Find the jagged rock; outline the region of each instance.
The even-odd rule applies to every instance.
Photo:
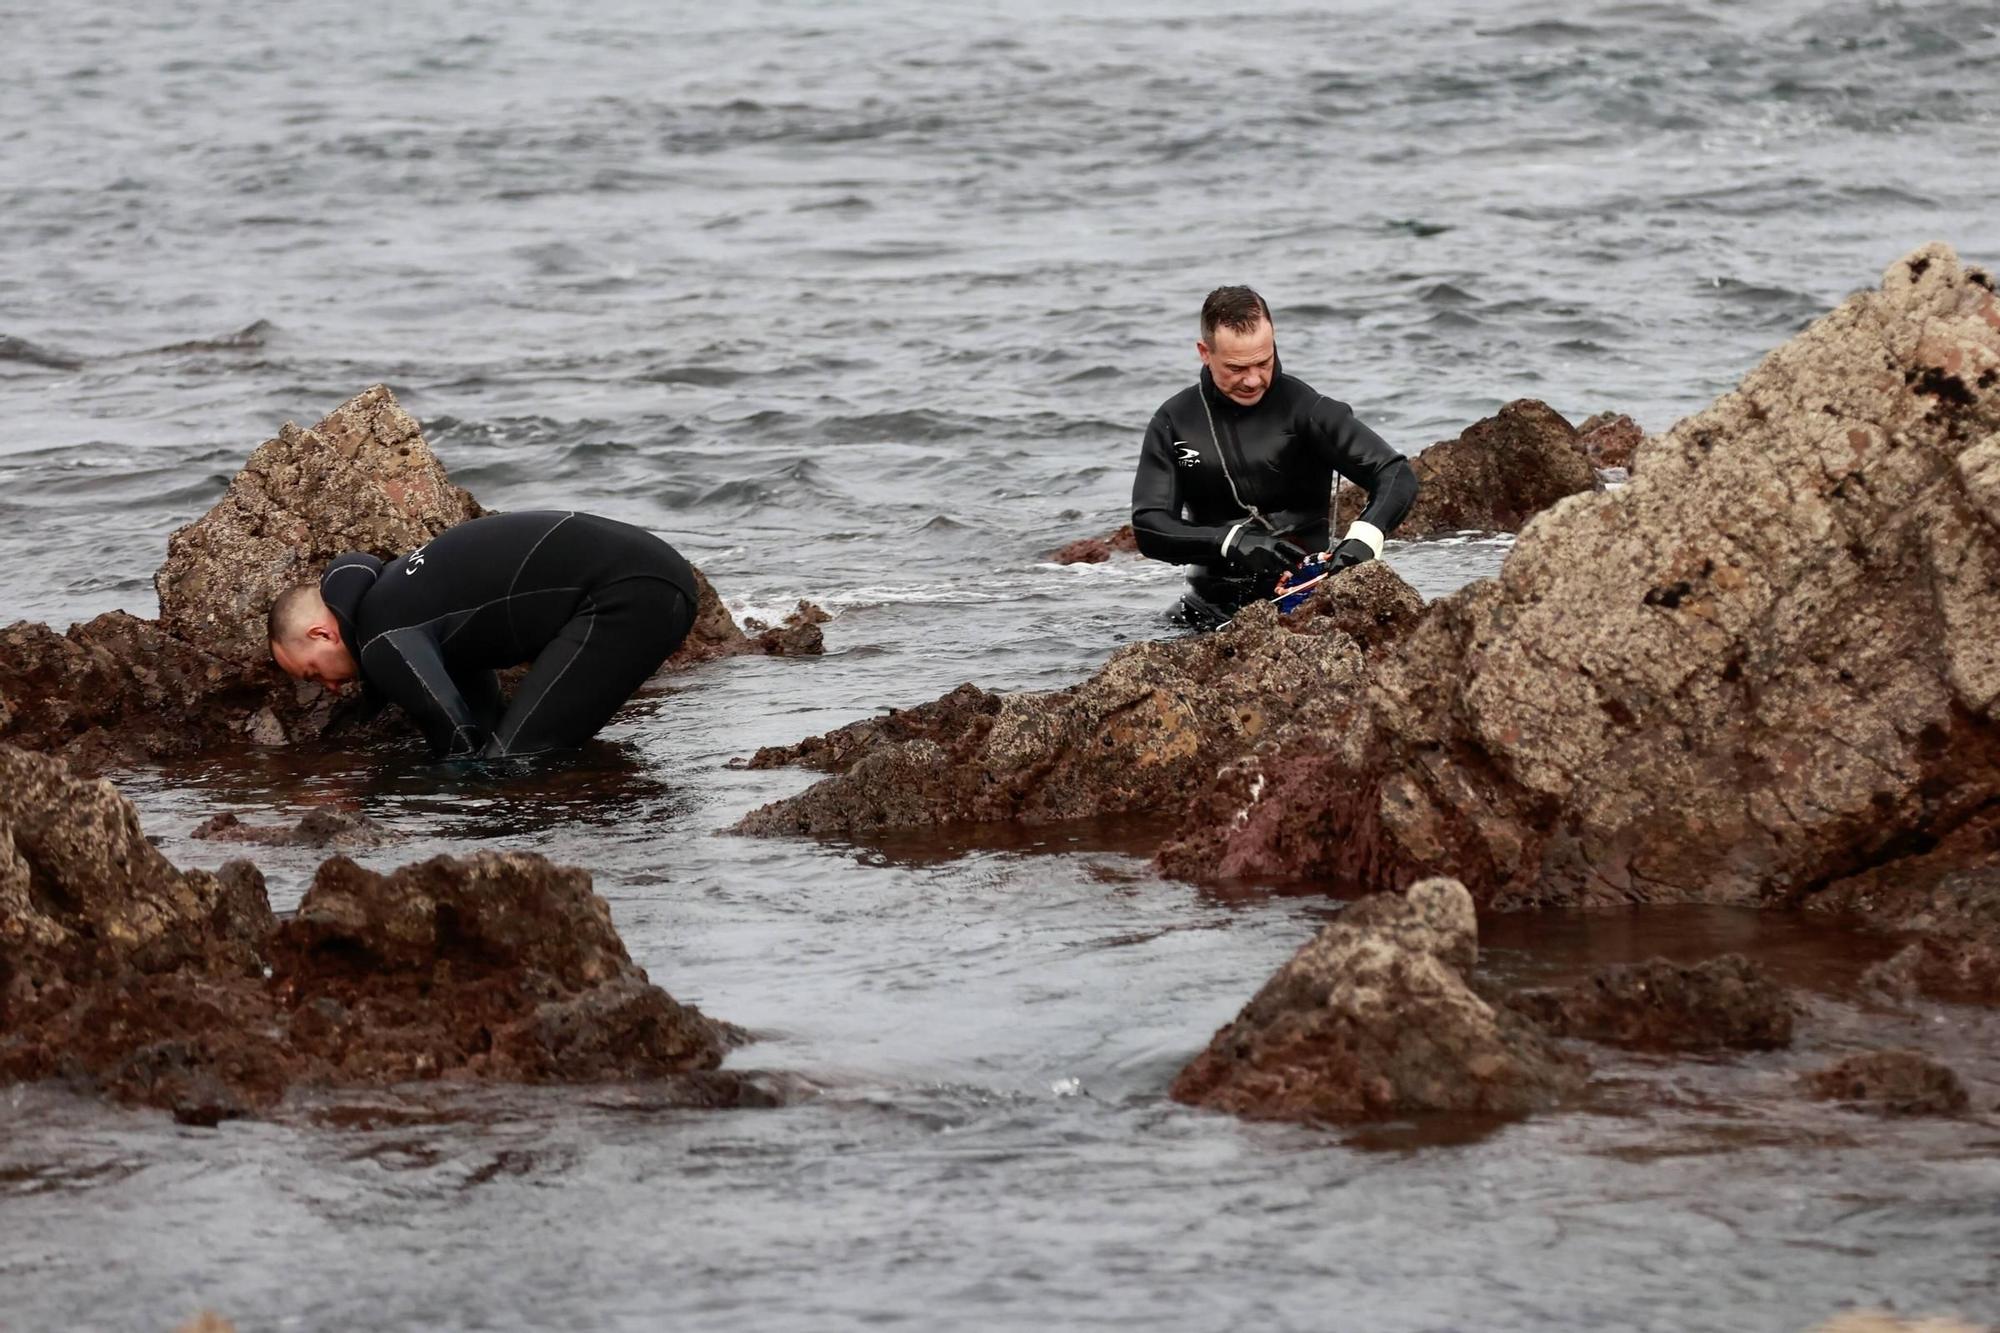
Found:
[[[288,827],[246,824],[234,813],[226,812],[213,816],[193,829],[190,836],[197,839],[279,846],[319,848],[337,847],[347,849],[377,846],[389,840],[391,835],[382,825],[368,816],[333,810],[315,809],[304,815],[295,825]]]
[[[216,873],[176,871],[144,837],[130,804],[108,783],[78,781],[59,760],[0,746],[0,1082],[63,1078],[118,1099],[163,1106],[188,1123],[205,1124],[271,1107],[293,1085],[355,1086],[437,1077],[574,1081],[650,1078],[711,1069],[743,1034],[674,1001],[631,962],[585,872],[520,853],[435,858],[384,877],[339,856],[323,864],[293,919],[274,924],[260,874],[244,861]]]
[[[1517,532],[1528,520],[1564,497],[1596,487],[1595,471],[1579,447],[1577,431],[1562,416],[1538,400],[1520,399],[1507,404],[1495,415],[1472,424],[1456,439],[1431,445],[1411,461],[1420,485],[1418,499],[1392,535],[1402,539],[1418,539],[1464,530]],[[1366,506],[1366,493],[1356,486],[1342,486],[1334,511],[1334,533],[1342,533]]]
[[[1078,539],[1052,552],[1048,558],[1055,564],[1064,565],[1080,563],[1102,563],[1109,560],[1113,553],[1137,553],[1138,549],[1135,532],[1131,524],[1126,523],[1105,536]]]
[[[1775,902],[1931,846],[2000,793],[2000,317],[1989,277],[1934,244],[1891,266],[1879,291],[1857,295],[1774,352],[1734,391],[1645,445],[1645,465],[1627,487],[1564,499],[1527,526],[1499,574],[1433,605],[1412,632],[1374,658],[1353,726],[1291,743],[1268,761],[1255,805],[1163,861],[1179,873],[1325,877],[1366,890],[1446,871],[1460,876],[1481,903]],[[1275,832],[1303,825],[1319,831],[1309,844],[1281,842]]]
[[[585,872],[530,854],[479,853],[465,858],[437,857],[383,876],[338,855],[322,865],[293,918],[280,925],[271,942],[272,992],[287,1020],[288,1045],[320,1067],[322,1081],[373,1083],[458,1074],[513,1081],[583,1081],[647,1076],[715,1066],[735,1034],[671,999],[632,964]]]
[[[823,634],[819,627],[832,617],[818,606],[804,600],[779,626],[765,628],[754,634],[746,634],[736,622],[703,573],[696,568],[697,596],[696,620],[686,640],[667,661],[666,667],[678,669],[725,657],[752,654],[779,656],[817,655],[823,652]]]
[[[841,770],[807,791],[754,811],[736,826],[741,833],[842,835],[945,822],[1015,820],[1032,823],[1179,806],[1215,769],[1288,726],[1332,718],[1364,674],[1362,650],[1344,624],[1384,640],[1414,615],[1415,596],[1387,566],[1373,562],[1343,574],[1308,606],[1283,619],[1269,603],[1246,609],[1225,632],[1122,648],[1091,680],[1065,690],[995,696],[965,685],[932,704],[860,723],[783,751],[763,750],[752,762],[764,767],[795,759]]]
[[[1913,1051],[1883,1051],[1852,1055],[1803,1077],[1810,1095],[1825,1100],[1834,1100],[1883,1115],[1952,1115],[1967,1110],[1970,1096],[1953,1070]]]
[[[1338,1122],[1438,1111],[1512,1116],[1543,1107],[1582,1085],[1586,1067],[1580,1058],[1555,1046],[1525,1021],[1477,996],[1466,981],[1477,955],[1475,914],[1470,894],[1452,879],[1432,879],[1413,884],[1405,894],[1385,894],[1355,902],[1288,961],[1173,1083],[1170,1095],[1181,1101],[1259,1119]]]
[[[1595,470],[1630,469],[1634,466],[1635,451],[1645,438],[1644,432],[1629,415],[1605,412],[1592,415],[1577,427],[1577,446]]]
[[[1631,1047],[1660,1050],[1728,1048],[1769,1049],[1790,1045],[1794,1016],[1791,998],[1757,966],[1739,955],[1727,955],[1688,967],[1661,958],[1603,969],[1581,985],[1566,989],[1525,991],[1509,997],[1505,1003],[1553,1035]]]
[[[469,494],[452,484],[415,422],[384,385],[376,385],[344,403],[310,430],[286,422],[277,437],[256,448],[220,500],[202,517],[169,538],[167,559],[155,576],[163,627],[171,634],[240,667],[262,667],[268,658],[265,614],[278,592],[315,577],[328,561],[345,551],[362,550],[390,559],[483,512]]]
[[[77,779],[60,760],[0,744],[0,982],[0,1029],[12,1005],[33,990],[66,977],[93,977],[124,969],[153,974],[191,965],[228,974],[255,969],[260,943],[273,925],[259,875],[247,863],[233,862],[220,873],[176,870],[145,838],[131,806],[109,782]]]
[[[914,740],[948,741],[985,725],[1001,710],[1001,697],[965,682],[936,701],[905,709],[891,709],[882,717],[865,719],[789,746],[761,748],[742,766],[752,769],[770,769],[794,764],[831,772],[844,772],[867,753],[895,744]]]

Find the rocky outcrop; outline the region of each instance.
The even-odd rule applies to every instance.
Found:
[[[1162,858],[1181,875],[1324,878],[1370,890],[1441,872],[1459,875],[1482,904],[1801,901],[1819,887],[1937,845],[2000,796],[2000,311],[1989,276],[1934,244],[1893,265],[1879,290],[1855,297],[1774,352],[1731,393],[1646,444],[1643,468],[1627,487],[1562,500],[1526,527],[1498,576],[1433,605],[1415,629],[1372,661],[1353,725],[1297,739],[1266,759],[1254,801]],[[1288,842],[1281,831],[1304,827],[1317,836]]]
[[[1455,880],[1434,879],[1354,903],[1279,969],[1242,1011],[1176,1079],[1170,1093],[1176,1100],[1259,1119],[1339,1123],[1432,1111],[1514,1116],[1543,1107],[1581,1086],[1586,1072],[1582,1059],[1555,1046],[1521,1018],[1480,998],[1467,983],[1478,954],[1473,899]]]
[[[1882,1051],[1849,1056],[1803,1077],[1809,1095],[1882,1115],[1952,1115],[1964,1112],[1969,1106],[1969,1096],[1959,1077],[1949,1068],[1913,1051]]]
[[[1468,426],[1458,438],[1429,446],[1411,461],[1421,487],[1415,504],[1392,535],[1405,541],[1465,530],[1516,532],[1537,514],[1567,496],[1593,490],[1598,479],[1579,445],[1578,432],[1567,420],[1539,400],[1523,399],[1507,403],[1497,414]],[[1336,535],[1361,514],[1368,497],[1359,487],[1342,486],[1333,512]]]
[[[838,776],[746,816],[736,831],[759,834],[845,835],[948,822],[1010,820],[1033,823],[1179,806],[1217,767],[1288,727],[1328,724],[1355,692],[1364,671],[1362,650],[1349,627],[1383,641],[1416,618],[1419,600],[1386,565],[1369,564],[1343,575],[1307,606],[1282,619],[1269,604],[1248,609],[1221,633],[1129,646],[1087,682],[1065,690],[995,696],[966,685],[932,704],[860,723],[783,751],[763,751],[750,762],[764,766],[792,759],[838,769]]]
[[[276,437],[256,448],[221,498],[203,517],[171,534],[166,560],[154,577],[164,630],[238,667],[262,669],[268,658],[265,615],[278,592],[313,579],[332,557],[356,549],[389,558],[420,546],[442,531],[484,512],[466,491],[452,484],[413,417],[403,410],[387,387],[376,385],[346,402],[309,430],[287,422]]]
[[[332,556],[356,548],[387,557],[415,548],[446,527],[484,512],[468,494],[450,482],[415,422],[379,384],[350,400],[308,431],[290,423],[257,450],[208,514],[172,534],[166,561],[154,576],[162,608],[158,622],[114,611],[60,635],[44,625],[21,621],[0,631],[0,741],[62,755],[91,770],[185,755],[232,742],[274,746],[320,736],[336,723],[335,699],[317,687],[289,682],[268,660],[265,617],[277,592],[313,578]],[[700,596],[695,627],[668,667],[742,654],[802,655],[822,652],[826,613],[805,602],[780,625],[746,635],[697,570]],[[387,717],[371,725],[370,735],[396,734],[397,721]]]
[[[1528,1018],[1552,1035],[1650,1050],[1773,1049],[1791,1044],[1794,1012],[1792,999],[1757,966],[1739,955],[1728,955],[1688,967],[1658,957],[1640,964],[1605,968],[1581,985],[1565,989],[1525,991],[1508,997],[1507,1006]]]
[[[271,1108],[292,1085],[343,1087],[435,1078],[578,1081],[656,1078],[712,1069],[741,1034],[675,1002],[631,962],[585,872],[517,853],[435,858],[384,877],[339,856],[323,864],[293,919],[275,923],[256,868],[234,861],[216,873],[175,870],[145,839],[132,808],[109,783],[78,780],[59,760],[0,745],[0,1082],[62,1078],[116,1098],[166,1107],[200,1124]]]

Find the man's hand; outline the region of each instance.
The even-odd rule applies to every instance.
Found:
[[[1330,575],[1375,558],[1374,551],[1367,542],[1352,537],[1338,544],[1328,557],[1326,564],[1327,573]]]
[[[1261,529],[1245,527],[1235,531],[1233,544],[1225,541],[1224,552],[1235,556],[1260,575],[1278,575],[1291,569],[1307,558],[1307,552],[1293,542]]]

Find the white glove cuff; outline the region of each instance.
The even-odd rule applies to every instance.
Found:
[[[1231,528],[1225,536],[1220,545],[1220,552],[1225,557],[1229,555],[1233,546],[1244,528],[1250,525],[1251,520],[1244,520]]]
[[[1351,524],[1345,535],[1344,540],[1359,540],[1369,547],[1374,558],[1379,559],[1382,554],[1385,538],[1384,533],[1374,525],[1359,520]]]

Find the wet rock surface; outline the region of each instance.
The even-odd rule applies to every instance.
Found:
[[[1508,1007],[1529,1018],[1551,1035],[1651,1050],[1694,1050],[1719,1048],[1772,1049],[1791,1044],[1795,1009],[1790,996],[1756,965],[1739,955],[1727,955],[1689,967],[1658,958],[1635,965],[1606,968],[1579,986],[1564,989],[1523,991],[1507,998]]]
[[[838,773],[799,795],[752,812],[736,828],[743,833],[843,835],[940,823],[1015,820],[1032,823],[1179,806],[1219,766],[1291,727],[1328,723],[1352,696],[1364,673],[1363,650],[1347,626],[1384,643],[1415,619],[1419,599],[1386,565],[1370,564],[1345,573],[1289,618],[1267,604],[1247,609],[1225,632],[1128,646],[1087,682],[1061,691],[994,695],[966,685],[929,704],[867,720],[788,748],[763,750],[749,762],[758,767],[803,761]]]
[[[290,826],[246,824],[236,814],[226,812],[212,817],[192,830],[190,836],[197,839],[274,846],[350,849],[377,846],[390,840],[390,832],[368,816],[335,810],[312,810]]]
[[[0,1080],[64,1079],[117,1099],[167,1107],[186,1122],[204,1124],[272,1108],[290,1087],[371,1085],[435,1078],[581,1082],[654,1078],[713,1068],[741,1033],[674,1001],[631,962],[586,874],[525,853],[440,857],[381,876],[339,856],[323,864],[293,918],[275,923],[257,870],[235,861],[218,873],[177,871],[145,840],[131,806],[109,783],[80,780],[55,758],[0,748]]]
[[[1962,1082],[1952,1069],[1914,1051],[1879,1051],[1849,1056],[1803,1077],[1808,1094],[1821,1099],[1832,1100],[1881,1115],[1955,1115],[1967,1110],[1971,1100]]]
[[[113,611],[60,635],[46,625],[22,621],[0,630],[0,742],[59,754],[91,771],[190,755],[227,743],[282,745],[339,731],[349,740],[402,734],[395,710],[361,727],[339,728],[337,699],[318,687],[290,682],[268,659],[265,620],[271,600],[283,590],[315,578],[330,558],[351,549],[389,558],[415,548],[446,528],[485,512],[467,492],[451,483],[416,422],[379,384],[352,398],[309,430],[287,422],[277,437],[258,447],[209,513],[175,532],[155,580],[162,611],[157,621]],[[697,570],[700,595],[695,628],[667,668],[739,654],[794,656],[822,653],[825,612],[805,601],[780,624],[746,634]]]
[[[1405,541],[1465,530],[1518,532],[1532,517],[1568,495],[1591,491],[1597,484],[1596,472],[1580,447],[1578,432],[1566,419],[1538,399],[1519,399],[1504,405],[1497,414],[1470,425],[1455,439],[1431,445],[1411,460],[1420,484],[1418,499],[1392,535]],[[1337,535],[1362,513],[1368,498],[1360,488],[1344,484],[1334,507],[1334,529]]]
[[[1553,1044],[1524,1019],[1481,998],[1467,982],[1477,958],[1477,929],[1472,897],[1455,881],[1440,878],[1418,882],[1402,894],[1382,894],[1352,904],[1286,963],[1175,1081],[1170,1094],[1179,1101],[1253,1118],[1333,1123],[1428,1112],[1516,1115],[1544,1107],[1582,1086],[1587,1069],[1581,1058]]]
[[[1988,276],[1933,244],[1890,267],[1879,290],[1854,297],[1771,354],[1735,391],[1646,444],[1644,466],[1625,488],[1562,500],[1526,527],[1498,577],[1433,604],[1415,628],[1371,662],[1353,725],[1294,740],[1266,760],[1256,802],[1162,855],[1178,875],[1314,878],[1379,889],[1437,872],[1458,875],[1483,905],[1799,901],[1825,885],[1936,847],[2000,795],[2000,314]],[[1282,829],[1315,828],[1312,840],[1284,840]]]

